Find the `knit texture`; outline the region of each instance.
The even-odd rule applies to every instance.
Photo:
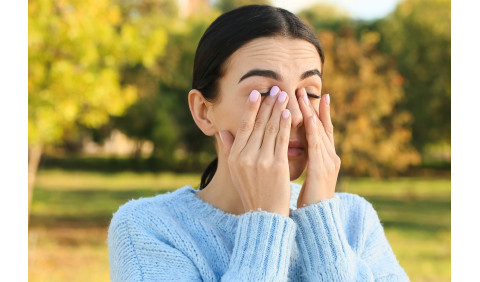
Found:
[[[290,217],[263,211],[251,211],[238,216],[226,213],[195,196],[198,191],[187,185],[173,192],[130,201],[120,207],[111,220],[108,233],[108,243],[111,281],[117,281],[393,281],[409,281],[408,277],[396,259],[388,242],[377,214],[372,205],[360,196],[347,193],[335,193],[334,197],[296,210],[296,202],[302,186],[291,182]]]

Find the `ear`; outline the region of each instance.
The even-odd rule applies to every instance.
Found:
[[[188,95],[188,102],[191,113],[194,120],[196,124],[203,133],[208,136],[213,136],[217,131],[209,113],[211,110],[211,106],[212,104],[205,99],[200,91],[196,89],[191,89]]]

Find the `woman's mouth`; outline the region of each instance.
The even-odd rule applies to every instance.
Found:
[[[291,140],[289,141],[288,152],[288,157],[291,158],[299,157],[299,156],[303,155],[304,151],[304,146],[300,141],[296,140]]]

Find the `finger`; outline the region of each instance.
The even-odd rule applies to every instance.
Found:
[[[245,111],[240,121],[235,138],[230,150],[230,155],[237,156],[244,148],[250,136],[253,129],[258,110],[260,105],[260,94],[257,90],[253,90],[250,94],[246,102]]]
[[[321,148],[323,144],[323,140],[321,139],[321,135],[319,135],[317,126],[318,122],[318,119],[315,114],[307,118],[304,114],[304,120],[306,135],[308,151],[308,157],[309,169],[318,169],[315,167],[315,163],[323,163],[325,157]]]
[[[279,161],[286,158],[288,159],[288,147],[290,138],[291,126],[291,112],[287,109],[283,109],[282,114],[281,112],[280,128],[275,141],[275,159]]]
[[[337,154],[335,151],[335,147],[331,142],[330,144],[330,140],[325,132],[325,128],[324,130],[321,126],[317,127],[318,133],[322,140],[322,146],[321,148],[324,155],[326,161],[333,161],[337,158]]]
[[[329,140],[329,142],[333,145],[334,145],[334,141],[333,126],[331,119],[330,108],[330,95],[328,94],[324,94],[321,98],[319,106],[319,117],[322,123]]]
[[[276,100],[275,105],[273,109],[272,114],[265,128],[263,139],[261,147],[262,153],[265,153],[269,155],[273,155],[275,150],[275,145],[277,137],[279,133],[281,120],[282,111],[285,109],[288,102],[288,96],[286,92],[282,91],[278,96]]]
[[[309,152],[307,157],[312,160],[317,160],[311,163],[317,163],[321,156],[321,163],[323,163],[329,159],[330,155],[326,147],[326,142],[329,142],[325,132],[322,124],[319,120],[314,110],[310,107],[310,103],[308,97],[304,88],[300,90],[299,102],[302,113],[304,117],[304,121],[306,130],[308,147]]]
[[[311,118],[314,114],[316,115],[315,109],[313,107],[310,102],[307,94],[305,88],[301,88],[299,91],[298,95],[299,105],[305,120],[305,118]]]
[[[228,158],[232,146],[234,142],[234,138],[232,134],[228,131],[226,130],[222,130],[224,131],[219,131],[219,136],[223,145],[224,145],[224,149],[225,157]]]
[[[324,129],[324,128],[319,126],[318,128],[317,126],[318,134],[320,137],[321,135],[322,143],[324,144],[322,144],[325,149],[326,155],[324,156],[328,156],[331,160],[333,160],[337,157],[334,145],[331,142],[330,144],[330,140],[327,135]]]
[[[316,113],[310,103],[306,92],[304,88],[302,88],[299,93],[300,97],[299,98],[300,102],[299,102],[302,113],[306,118],[310,118],[314,117],[317,118],[313,121],[319,121],[318,117]],[[322,146],[327,146],[330,142],[327,135],[326,136],[326,131],[322,122],[315,122],[314,124],[317,131],[318,132],[319,140],[323,143]],[[325,152],[328,153],[328,152],[325,147]],[[323,101],[320,101],[320,105],[321,103]]]
[[[268,123],[271,118],[272,112],[275,106],[279,90],[277,86],[271,88],[269,97],[266,97],[260,106],[260,109],[256,117],[253,130],[249,139],[247,143],[242,151],[258,151],[262,144],[264,137],[264,133]],[[278,129],[278,119],[276,126]]]

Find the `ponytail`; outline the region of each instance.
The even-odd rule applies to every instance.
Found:
[[[203,173],[201,179],[200,187],[199,189],[201,190],[207,186],[212,179],[216,172],[218,163],[218,157],[216,157],[207,167]]]

